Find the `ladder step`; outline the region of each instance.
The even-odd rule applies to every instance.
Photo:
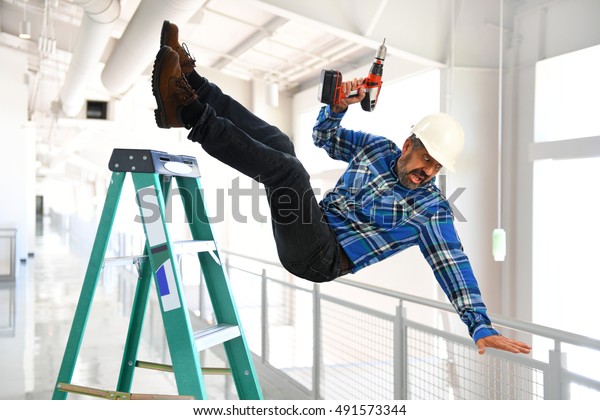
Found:
[[[104,259],[102,268],[118,266],[133,265],[140,263],[144,259],[148,257],[145,255],[139,255],[135,256],[112,257]]]
[[[217,345],[241,336],[241,334],[239,326],[223,324],[219,324],[205,330],[194,332],[194,338],[196,342],[197,351],[202,351]]]
[[[188,253],[189,254],[212,251],[216,251],[216,245],[214,241],[198,240],[184,240],[180,241],[174,241],[172,244],[175,253],[178,254]]]
[[[195,399],[194,396],[176,395],[152,394],[134,394],[134,393],[106,390],[71,384],[60,383],[56,386],[60,391],[83,395],[113,400],[190,400]]]
[[[138,360],[135,364],[136,367],[166,372],[173,372],[173,368],[172,365],[163,364],[159,363],[144,361],[140,361]],[[229,368],[211,367],[204,367],[200,369],[204,375],[231,375],[231,371]]]
[[[192,240],[183,240],[181,241],[176,241],[172,242],[172,246],[174,254],[192,254],[196,253],[216,251],[216,245],[214,241]],[[139,263],[148,256],[145,255],[137,255],[133,256],[112,257],[104,259],[103,268],[110,267],[119,266],[134,265]]]

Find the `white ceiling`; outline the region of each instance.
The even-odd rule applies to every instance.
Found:
[[[278,82],[283,90],[296,89],[307,83],[313,83],[324,67],[357,67],[369,61],[381,40],[339,30],[332,30],[323,22],[313,21],[277,5],[290,2],[267,2],[248,0],[209,0],[194,1],[187,20],[172,20],[180,28],[180,40],[188,45],[199,66],[212,68],[245,80],[257,79]],[[54,88],[63,83],[80,32],[84,9],[78,4],[86,1],[44,0],[3,0],[0,4],[0,44],[16,49],[29,52],[28,66],[33,77],[39,78],[38,86],[49,84]],[[106,42],[100,61],[104,64],[110,57],[141,3],[183,3],[155,0],[122,0],[119,18],[112,26],[111,38]],[[148,29],[147,43],[152,45],[152,55],[147,55],[143,72],[148,72],[155,53],[158,49],[161,22],[150,22],[154,26]],[[18,39],[20,20],[29,20],[32,25],[32,40]],[[42,46],[44,41],[51,46],[52,40],[56,43],[56,52],[45,53]],[[48,109],[51,101],[38,101],[38,106]],[[90,84],[98,84],[99,80],[90,80]],[[307,8],[310,1],[301,2]],[[338,2],[334,0],[328,6]]]
[[[73,164],[76,154],[83,156],[87,146],[93,156],[97,151],[87,144],[78,121],[63,117],[58,128],[56,116],[65,116],[63,93],[67,90],[74,96],[95,93],[100,97],[108,96],[121,97],[140,76],[148,77],[159,45],[161,24],[166,18],[179,26],[181,42],[185,42],[200,67],[217,70],[235,78],[278,82],[280,89],[291,93],[317,85],[322,68],[336,68],[344,72],[367,65],[385,37],[387,47],[386,74],[410,74],[432,68],[442,68],[450,65],[497,69],[500,16],[500,0],[120,0],[0,0],[0,46],[26,52],[28,65],[30,117],[46,135],[37,144],[37,159],[43,169],[55,171],[68,160]],[[512,16],[557,0],[504,0],[504,23],[507,45],[511,42]],[[87,23],[90,11],[108,3],[117,3],[118,15],[104,35],[95,23],[92,31]],[[23,19],[31,22],[32,40],[19,39],[19,23]],[[111,84],[107,75],[110,69],[113,75]],[[89,167],[90,158],[82,166]]]
[[[388,50],[388,59],[394,60],[396,65],[416,70],[447,65],[450,58],[455,65],[497,66],[497,46],[500,0],[206,0],[202,1],[120,0],[120,17],[112,24],[110,36],[101,47],[100,63],[111,59],[127,31],[143,31],[135,50],[146,48],[148,52],[134,57],[139,75],[148,72],[158,46],[162,15],[180,26],[180,41],[185,42],[201,67],[208,67],[245,80],[255,79],[279,82],[281,90],[295,90],[315,84],[322,68],[352,69],[367,64],[384,37]],[[80,33],[85,6],[111,0],[3,0],[0,4],[0,45],[29,52],[29,70],[39,83],[32,95],[43,96],[42,87],[48,84],[55,88],[63,83]],[[537,6],[549,0],[504,0],[506,11]],[[19,22],[25,19],[32,22],[32,40],[18,39]],[[153,8],[163,12],[160,18],[132,25],[133,19],[142,20],[149,15],[136,12],[143,6],[148,10]],[[49,53],[42,48],[44,40],[56,40],[56,52]],[[47,111],[53,100],[33,100],[33,106]],[[98,75],[89,78],[89,84],[99,86]]]

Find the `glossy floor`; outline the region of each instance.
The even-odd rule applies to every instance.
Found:
[[[81,252],[63,236],[46,230],[45,234],[36,238],[35,256],[19,264],[16,281],[1,282],[0,289],[0,399],[51,399],[89,257]],[[136,281],[126,275],[103,275],[99,281],[72,383],[89,387],[112,390],[116,387],[129,318],[130,304]],[[168,350],[164,340],[164,332],[157,305],[152,305],[152,295],[137,359],[169,364]],[[136,368],[132,392],[177,395],[173,374]],[[231,378],[221,376],[207,376],[206,387],[209,399],[237,399]],[[216,355],[206,351],[201,354],[203,365],[221,367],[225,364]],[[69,394],[69,399],[79,399],[91,397]]]

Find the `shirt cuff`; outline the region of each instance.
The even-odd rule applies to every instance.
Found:
[[[328,105],[327,104],[325,113],[327,117],[334,119],[341,120],[344,115],[345,115],[347,111],[347,107],[345,111],[339,113],[332,110],[330,105]]]
[[[499,332],[492,328],[486,325],[482,325],[476,329],[472,337],[475,343],[480,339],[483,338],[494,335],[500,335]]]

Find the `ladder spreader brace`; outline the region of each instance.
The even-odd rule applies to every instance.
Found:
[[[230,374],[233,378],[240,399],[263,399],[250,352],[243,331],[224,267],[221,261],[206,211],[200,183],[200,173],[196,158],[145,149],[114,149],[109,164],[109,169],[113,172],[82,287],[52,399],[66,399],[68,392],[110,399],[207,399],[203,375],[216,374]],[[98,280],[104,268],[132,263],[138,268],[138,279],[119,377],[115,392],[71,384]],[[146,241],[144,255],[105,258],[107,248],[125,178],[128,172],[132,177]],[[193,333],[176,258],[183,253],[197,254],[213,308],[217,324],[203,331]],[[152,279],[156,288],[172,365],[168,365],[136,360]],[[146,368],[174,373],[179,395],[141,394],[130,393],[135,368]],[[165,216],[172,178],[177,182],[192,240],[171,241]],[[199,352],[220,344],[224,346],[229,368],[200,368]]]

